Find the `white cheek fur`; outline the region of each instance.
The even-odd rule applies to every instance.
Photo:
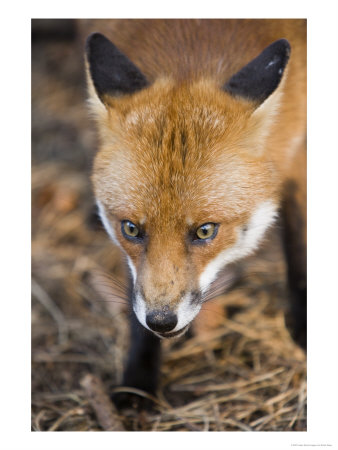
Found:
[[[217,274],[224,266],[241,258],[247,256],[255,250],[259,244],[265,232],[274,222],[277,216],[277,206],[273,201],[267,200],[258,205],[247,224],[247,230],[244,232],[239,229],[237,242],[232,247],[225,250],[218,254],[206,267],[200,276],[199,282],[202,292],[206,291],[211,283],[215,280]]]
[[[109,236],[115,244],[119,246],[120,248],[120,244],[116,237],[116,236],[115,232],[107,218],[104,208],[102,204],[98,199],[96,203],[97,203],[99,215],[104,226]]]
[[[127,258],[128,265],[132,276],[133,282],[134,286],[136,281],[137,275],[137,274],[135,266],[132,261],[130,257],[126,254]]]
[[[150,330],[150,329],[146,323],[146,304],[143,298],[140,294],[141,293],[136,292],[135,295],[135,300],[133,303],[133,309],[139,322],[147,329]]]
[[[109,236],[115,244],[121,248],[122,248],[116,236],[115,232],[108,219],[105,212],[104,208],[102,204],[99,200],[97,200],[97,204],[100,217],[103,224]],[[130,257],[125,253],[127,257],[128,266],[129,266],[133,281],[134,285],[135,284],[137,275],[135,266],[134,265]]]
[[[178,331],[184,327],[192,321],[199,312],[201,308],[201,304],[191,304],[191,294],[189,293],[182,299],[178,306],[177,311],[178,322],[176,326],[172,332]]]

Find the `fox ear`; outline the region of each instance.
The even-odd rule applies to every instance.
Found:
[[[285,39],[281,39],[274,42],[266,48],[255,58],[234,75],[230,79],[224,86],[224,90],[235,96],[239,96],[255,102],[259,104],[263,103],[275,90],[278,86],[280,82],[288,61],[290,53],[290,43]]]
[[[87,38],[86,47],[86,55],[89,68],[89,73],[97,94],[103,103],[105,95],[111,95],[128,94],[133,93],[144,88],[148,85],[147,79],[137,67],[122,53],[118,50],[116,46],[103,35],[99,33],[93,33]]]

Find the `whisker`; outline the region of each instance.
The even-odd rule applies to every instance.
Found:
[[[123,289],[117,288],[112,284],[103,283],[97,280],[96,279],[94,283],[96,287],[97,286],[101,286],[99,287],[109,290],[107,291],[112,291],[120,294],[127,297],[127,292],[122,290]]]
[[[121,281],[114,277],[99,270],[93,270],[91,273],[91,282],[94,288],[103,298],[103,300],[97,300],[98,302],[118,304],[130,306],[130,303],[127,286]]]
[[[127,302],[120,302],[113,300],[95,300],[95,302],[99,302],[112,303],[126,305],[130,306],[129,305],[129,303]]]
[[[127,297],[127,293],[121,289],[117,288],[113,285],[112,284],[108,284],[97,281],[97,285],[103,288],[112,289],[113,287],[114,291],[114,292],[118,293],[126,297]]]
[[[120,284],[116,281],[110,280],[103,278],[102,280],[100,279],[97,280],[102,284],[106,285],[107,286],[114,286],[114,288],[118,289],[121,291],[126,292],[127,290],[128,289],[124,286]]]
[[[203,307],[202,305],[201,311],[204,311],[211,312],[218,315],[223,318],[224,318],[224,316],[221,312],[211,309],[203,308]]]
[[[117,285],[127,290],[128,288],[128,284],[123,281],[112,275],[97,269],[93,269],[92,272],[96,277],[99,277],[105,279],[110,282],[112,282]]]
[[[107,291],[103,289],[101,291],[100,286],[98,286],[97,289],[99,293],[110,300],[120,300],[126,303],[129,303],[129,301],[128,297],[119,295],[116,293],[111,291]]]
[[[113,286],[118,288],[121,290],[127,291],[127,288],[116,281],[118,280],[107,279],[106,277],[94,276],[95,280],[102,282],[100,283],[104,283],[107,285],[113,285]]]
[[[203,299],[205,302],[225,293],[237,278],[237,276],[233,275],[225,277],[221,274],[211,285],[208,290],[204,295]]]
[[[92,271],[91,269],[91,274],[96,277],[97,277],[112,281],[113,282],[121,285],[122,286],[127,287],[127,285],[120,279],[113,275],[97,269],[93,269]]]

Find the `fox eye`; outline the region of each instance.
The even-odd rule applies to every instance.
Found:
[[[127,238],[141,238],[139,228],[132,222],[128,220],[124,220],[121,224],[121,230],[123,235]]]
[[[206,223],[197,228],[196,233],[196,239],[199,240],[203,240],[212,239],[216,236],[218,228],[217,224],[213,223]]]

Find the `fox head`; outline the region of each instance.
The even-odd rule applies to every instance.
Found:
[[[94,164],[92,179],[99,212],[103,223],[110,237],[126,254],[133,282],[132,307],[140,323],[160,337],[170,337],[182,334],[200,310],[210,285],[224,266],[252,252],[258,245],[265,231],[274,222],[278,205],[279,180],[277,171],[270,159],[266,145],[278,104],[281,89],[277,89],[287,64],[290,48],[288,42],[283,39],[273,43],[221,86],[210,78],[176,81],[167,77],[162,77],[150,83],[142,72],[103,35],[95,33],[87,39],[86,56],[91,110],[97,120],[100,145]]]

